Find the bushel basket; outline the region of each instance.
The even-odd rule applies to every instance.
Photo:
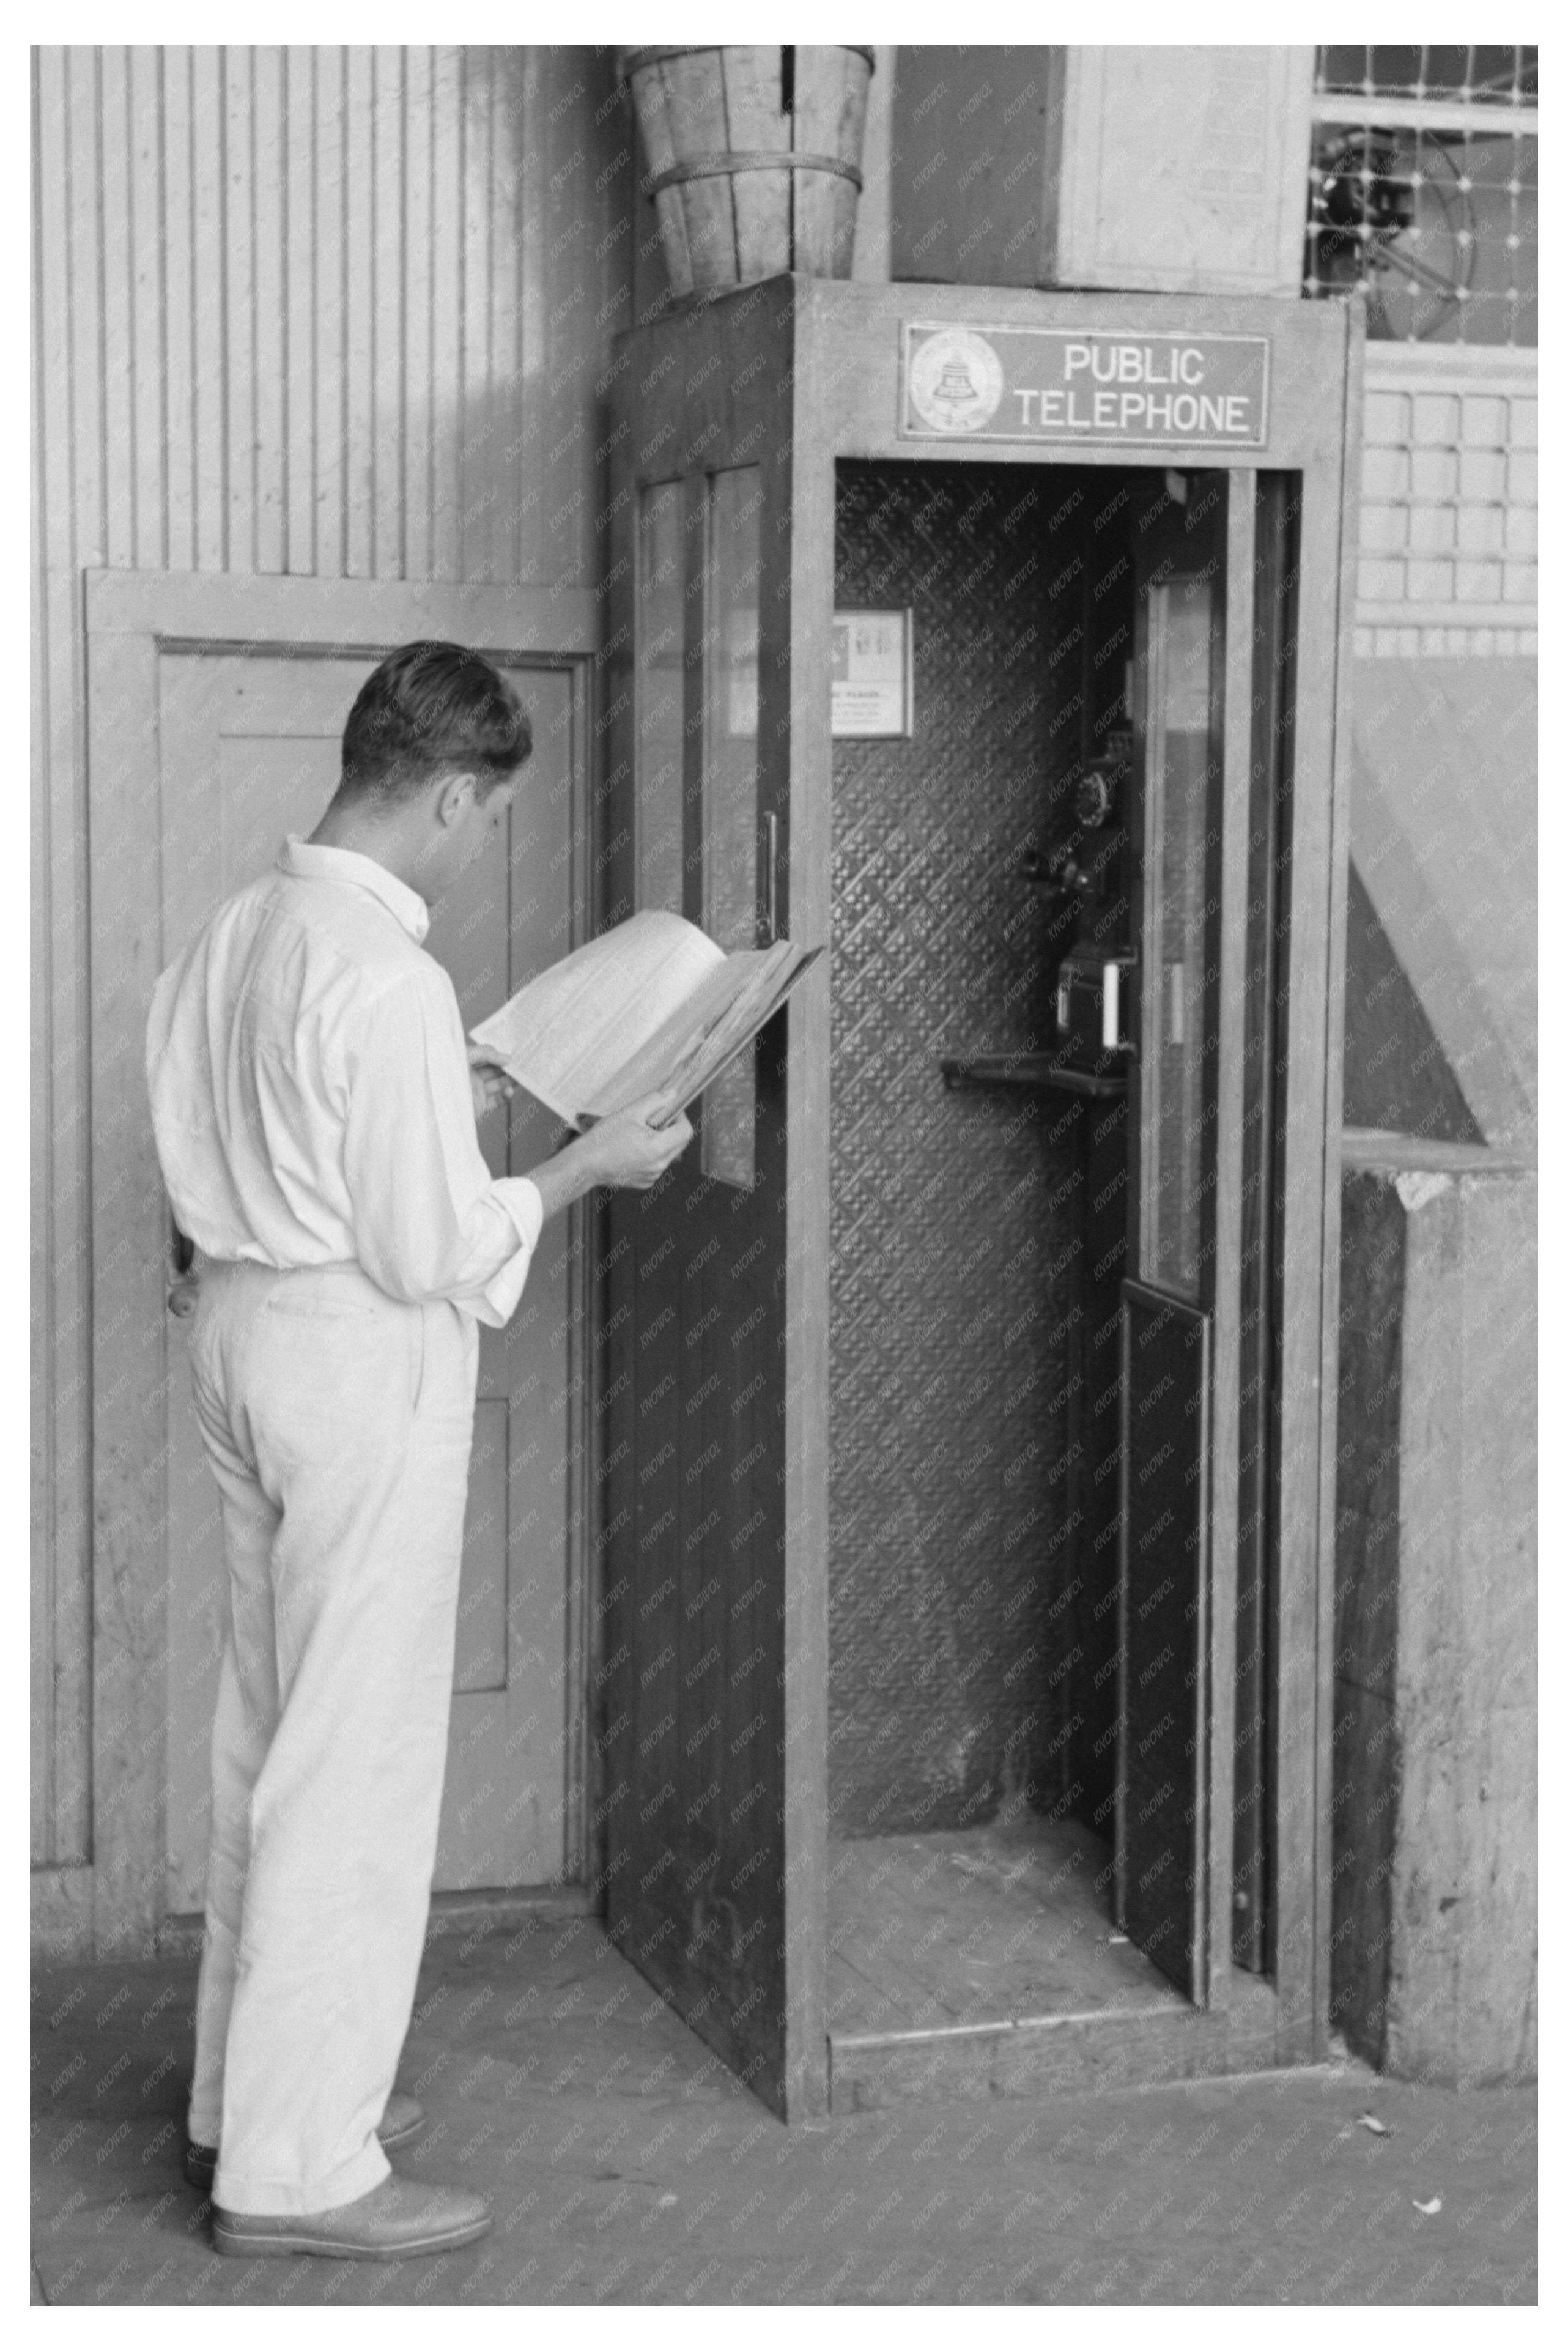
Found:
[[[639,125],[671,287],[677,297],[751,282],[786,270],[841,278],[851,274],[865,108],[874,54],[869,47],[642,47],[621,52],[620,76],[629,89]]]

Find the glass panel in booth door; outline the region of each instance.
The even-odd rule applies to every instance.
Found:
[[[1146,1281],[1197,1302],[1200,1287],[1207,935],[1209,928],[1213,783],[1218,771],[1219,746],[1214,716],[1215,588],[1207,576],[1176,576],[1149,588],[1145,685],[1145,905],[1142,1027],[1139,1275]]]
[[[636,747],[634,810],[636,907],[683,914],[683,768],[685,638],[685,617],[684,484],[677,481],[653,485],[641,492],[638,516],[634,679]]]
[[[702,924],[708,935],[727,950],[754,949],[758,943],[758,653],[761,469],[748,465],[709,476],[703,713]],[[720,1075],[703,1098],[701,1152],[703,1173],[747,1188],[755,1182],[756,1050],[753,1045]]]

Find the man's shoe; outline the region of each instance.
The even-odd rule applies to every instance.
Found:
[[[389,2095],[377,2135],[381,2147],[389,2152],[408,2143],[424,2125],[424,2112],[419,2101],[410,2094],[394,2088]],[[218,2149],[188,2142],[184,2160],[184,2175],[190,2186],[209,2194],[214,2185]]]
[[[328,2210],[305,2214],[236,2214],[214,2206],[213,2243],[219,2253],[247,2258],[275,2254],[306,2254],[347,2259],[386,2261],[465,2246],[484,2236],[493,2224],[490,2210],[478,2196],[391,2176],[361,2199]]]

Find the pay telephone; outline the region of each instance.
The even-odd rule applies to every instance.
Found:
[[[1078,780],[1072,827],[1051,858],[1046,883],[1055,895],[1077,902],[1077,935],[1060,964],[1055,994],[1055,1055],[1065,1065],[1096,1075],[1116,1074],[1134,1050],[1131,1032],[1131,996],[1135,986],[1136,949],[1130,944],[1126,874],[1126,816],[1133,750],[1131,730],[1117,729],[1107,735],[1104,750],[1083,765]]]

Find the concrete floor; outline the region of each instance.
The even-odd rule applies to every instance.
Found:
[[[1086,2015],[1114,2008],[1185,2010],[1186,2002],[1144,1953],[1113,1930],[1110,1891],[1111,1848],[1078,1822],[1051,1820],[1020,1809],[1012,1820],[973,1829],[833,1841],[829,1846],[829,2032],[904,2030],[1050,2015]]]
[[[404,2304],[1146,2303],[1531,2304],[1536,2293],[1536,2098],[1528,2088],[1456,2093],[1382,2080],[1354,2064],[1082,2097],[927,2103],[785,2129],[727,2074],[586,1919],[539,1912],[488,1927],[457,1915],[436,1921],[400,2079],[424,2099],[431,2123],[398,2168],[484,2191],[497,2215],[491,2237],[461,2253],[379,2266],[288,2258],[239,2264],[211,2252],[203,2205],[180,2173],[195,1969],[191,1957],[36,1970],[33,1997],[32,2299],[58,2304]]]

